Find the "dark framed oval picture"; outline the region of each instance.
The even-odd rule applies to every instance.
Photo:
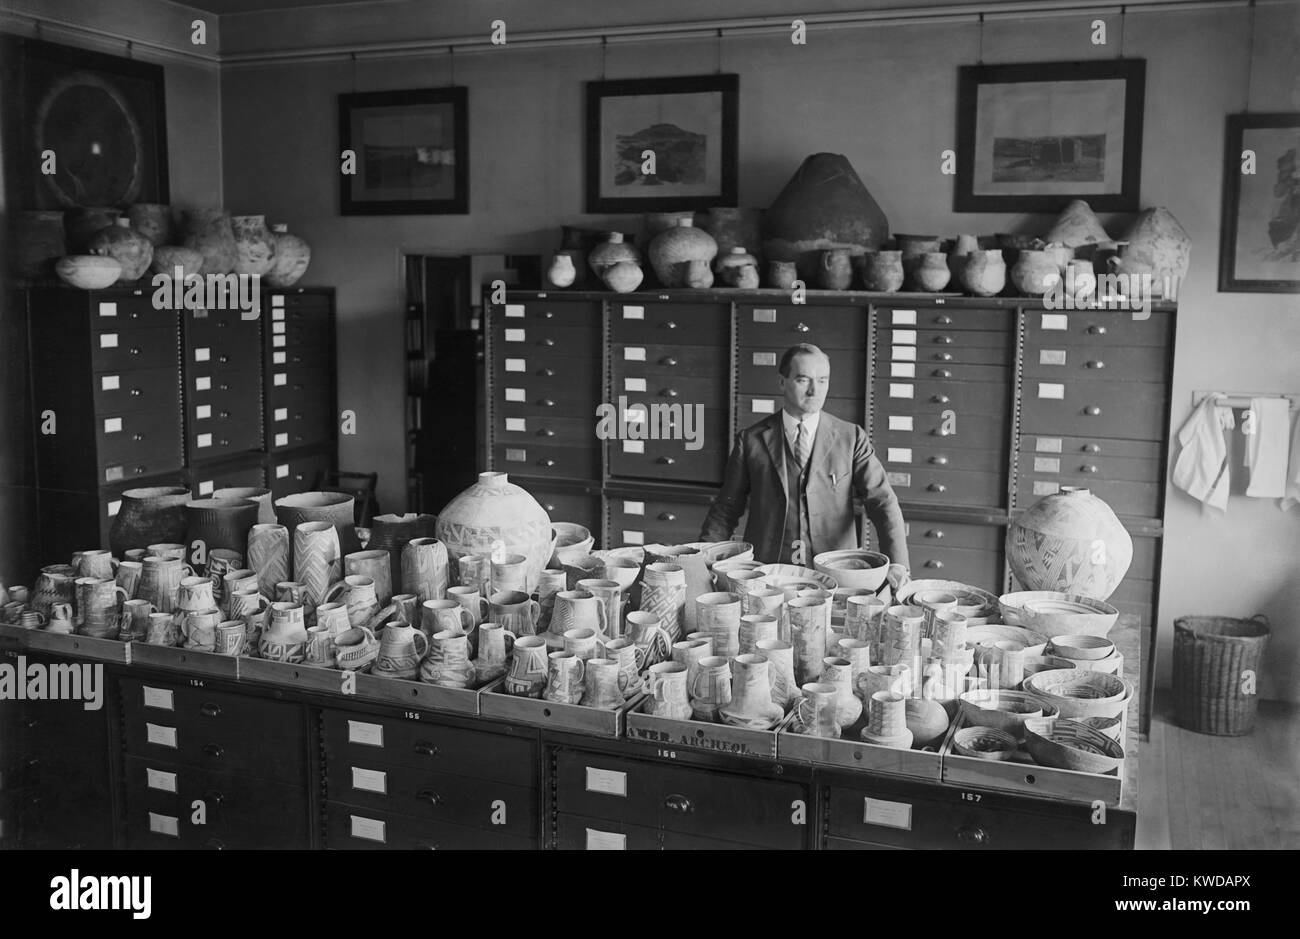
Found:
[[[341,161],[341,215],[433,214],[469,214],[467,95],[466,87],[352,93],[339,95],[339,126]]]
[[[586,212],[612,213],[703,209],[737,204],[738,148],[738,74],[717,74],[701,76],[593,82],[587,83]]]

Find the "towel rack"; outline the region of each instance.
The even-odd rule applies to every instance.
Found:
[[[1228,394],[1216,406],[1237,409],[1246,409],[1252,407],[1252,400],[1256,398],[1284,398],[1288,400],[1290,410],[1295,411],[1300,405],[1300,393],[1281,394],[1277,393],[1261,393],[1255,394],[1249,393],[1238,392]],[[1217,393],[1210,391],[1193,391],[1193,407],[1199,406],[1206,396]]]

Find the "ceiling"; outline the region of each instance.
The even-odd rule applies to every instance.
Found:
[[[184,5],[217,15],[270,11],[281,9],[292,9],[386,2],[386,0],[178,0]]]

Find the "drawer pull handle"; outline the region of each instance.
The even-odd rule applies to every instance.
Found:
[[[537,462],[537,466],[548,467],[552,467],[555,465],[555,461],[550,459],[542,459]]]
[[[677,358],[670,356],[661,359],[660,362],[661,365],[670,366],[676,366],[678,363]]]
[[[292,357],[291,361],[295,363],[301,363],[302,359],[300,355],[296,355]]]
[[[924,567],[932,569],[942,569],[944,565],[942,561],[931,559],[924,562]]]
[[[138,397],[142,395],[142,390],[138,388],[132,388],[130,391],[130,395],[133,397]]]
[[[218,415],[219,419],[229,419],[231,415],[229,411],[220,411]]]
[[[676,389],[668,388],[661,391],[660,395],[664,397],[673,398],[677,397],[679,393]]]
[[[1080,467],[1082,472],[1087,473],[1094,474],[1098,472],[1098,466],[1090,464],[1086,464]]]
[[[227,438],[223,438],[218,441],[219,446],[226,447],[224,446],[229,446],[230,442]]]
[[[219,384],[218,389],[222,391],[229,391],[229,384]]]
[[[1088,333],[1096,335],[1104,335],[1108,332],[1105,326],[1093,325],[1088,327]]]
[[[932,435],[943,436],[949,436],[952,432],[945,428],[941,428],[943,427],[930,431]]]
[[[791,330],[800,333],[806,333],[810,331],[810,327],[808,327],[805,323],[801,322],[795,325]]]
[[[944,538],[944,531],[936,529],[932,529],[927,531],[925,536],[929,538],[940,539]]]
[[[442,797],[432,790],[428,789],[423,789],[416,794],[416,798],[420,800],[426,801],[431,805],[436,806],[443,803]]]
[[[222,710],[218,704],[210,703],[204,703],[200,708],[200,713],[208,717],[216,717],[220,715]]]
[[[949,396],[940,394],[932,396],[931,401],[934,403],[946,404],[950,402]]]
[[[218,758],[222,756],[224,752],[224,748],[217,744],[210,744],[203,745],[202,752],[207,755],[214,758]]]
[[[214,790],[206,793],[204,797],[205,801],[219,805],[225,804],[226,798],[222,792]]]
[[[956,836],[959,841],[971,844],[989,844],[989,839],[987,834],[982,828],[974,827],[964,826],[956,830]]]
[[[541,316],[545,319],[553,319],[555,314],[551,311],[544,311]]]
[[[554,340],[549,338],[541,340],[538,344],[545,347],[553,347],[555,344]]]
[[[554,370],[549,368],[543,368],[539,370],[538,374],[544,377],[554,377]]]
[[[135,475],[142,475],[145,473],[145,469],[143,466],[135,467]]]
[[[145,435],[141,433],[133,434],[132,439],[135,443],[143,440]]]
[[[1101,369],[1105,368],[1105,363],[1101,360],[1097,360],[1093,361],[1088,361],[1085,366],[1090,369]]]
[[[943,335],[935,337],[934,341],[937,344],[952,344],[953,340],[950,336]]]
[[[671,811],[681,814],[690,814],[694,812],[694,805],[687,797],[677,794],[673,794],[666,797],[664,803],[665,807]]]
[[[293,386],[293,390],[298,391],[302,390],[303,386],[300,384],[294,384]]]
[[[1096,406],[1089,406],[1085,409],[1085,413],[1090,416],[1097,416],[1101,414],[1101,409]]]
[[[934,456],[928,459],[930,463],[936,465],[947,465],[949,461],[947,457],[943,456]]]
[[[952,322],[952,318],[946,315],[941,315],[936,318],[935,322],[940,325],[950,325]]]
[[[221,364],[228,364],[229,360],[229,355],[220,355],[218,358],[218,362]]]
[[[29,769],[33,769],[37,767],[41,762],[40,758],[34,757],[27,761],[25,765]]]
[[[542,398],[539,403],[541,406],[548,407],[554,407],[555,403],[553,399],[547,398]]]
[[[943,378],[952,378],[952,371],[949,369],[937,369],[932,373],[934,377]]]
[[[674,465],[676,462],[675,458],[664,456],[666,457],[659,457],[656,462],[660,464],[667,465]]]
[[[675,321],[668,320],[660,324],[660,328],[670,330],[676,329],[677,327]]]
[[[952,353],[946,352],[935,353],[934,357],[936,360],[948,362],[952,361],[953,357]]]
[[[659,513],[658,519],[663,521],[670,522],[676,521],[676,514],[668,512]]]
[[[130,354],[134,356],[138,356],[141,351],[139,347],[131,347],[129,350]]]
[[[937,483],[933,483],[928,485],[927,489],[932,492],[941,493],[948,491],[946,485]]]
[[[417,754],[425,756],[435,757],[439,755],[439,748],[433,745],[425,743],[419,743],[415,745],[414,750]]]
[[[25,718],[23,721],[24,728],[30,730],[36,728],[39,724],[39,720],[35,718]]]
[[[1086,444],[1081,448],[1084,452],[1097,454],[1101,452],[1100,446],[1096,444]]]
[[[537,431],[537,435],[545,437],[551,437],[555,435],[555,431],[551,429],[547,428],[542,428]]]

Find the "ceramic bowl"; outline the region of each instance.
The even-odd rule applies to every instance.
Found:
[[[1027,693],[1003,690],[978,690],[960,694],[960,708],[967,723],[976,726],[990,727],[1007,732],[1018,738],[1022,738],[1024,725],[1028,719],[1046,716],[1057,716],[1059,712],[1055,705]]]
[[[1079,722],[1099,731],[1114,740],[1119,741],[1122,729],[1122,720],[1119,716],[1110,718],[1094,717],[1080,719]]]
[[[554,567],[589,555],[594,544],[594,539],[589,529],[576,523],[560,522],[553,522],[551,526],[554,539],[554,547],[551,562]]]
[[[698,549],[706,560],[706,565],[711,571],[717,563],[753,561],[753,544],[741,541],[727,541],[723,542],[710,542],[692,543],[687,546]]]
[[[788,564],[765,564],[756,569],[765,574],[769,583],[779,588],[797,581],[800,585],[821,587],[831,594],[838,585],[833,577],[815,570]]]
[[[1028,677],[1038,672],[1049,670],[1071,669],[1076,668],[1075,661],[1056,656],[1044,655],[1026,655],[1023,663],[1025,676]]]
[[[1022,685],[1025,691],[1053,703],[1060,709],[1061,717],[1068,719],[1092,717],[1118,717],[1126,707],[1133,690],[1132,684],[1117,676],[1075,668],[1040,671],[1026,677]]]
[[[1084,723],[1068,719],[1037,718],[1027,721],[1025,726],[1026,748],[1035,761],[1044,766],[1083,772],[1103,774],[1115,772],[1124,759],[1124,752],[1119,743]]]
[[[953,749],[960,755],[980,759],[995,761],[1004,761],[1013,757],[1018,747],[1017,739],[1006,731],[986,726],[973,726],[957,731],[953,739]]]
[[[1019,645],[1024,654],[1034,656],[1044,653],[1048,638],[1024,627],[999,624],[990,624],[980,626],[968,626],[966,633],[966,641],[969,646],[993,645],[998,642],[1011,642]]]
[[[93,255],[70,255],[59,259],[55,264],[55,271],[59,278],[71,286],[86,290],[102,289],[112,286],[120,277],[122,270],[121,263],[113,257]]]
[[[874,592],[885,582],[890,561],[886,555],[876,552],[858,549],[827,551],[814,557],[814,570],[832,578],[840,587],[867,589]]]
[[[896,602],[900,604],[912,605],[911,598],[915,593],[929,591],[939,591],[951,594],[959,600],[955,611],[967,617],[969,627],[981,625],[991,617],[996,618],[998,611],[998,600],[997,596],[979,588],[960,582],[935,579],[911,580],[900,589]]]
[[[1118,619],[1118,610],[1109,604],[1095,599],[1052,591],[1021,591],[1001,595],[999,605],[1004,623],[1027,627],[1045,635],[1063,634],[1105,636]]]
[[[1115,647],[1113,643],[1101,637],[1084,634],[1085,635],[1058,635],[1052,637],[1048,653],[1074,660],[1093,661],[1104,659],[1113,654]]]

